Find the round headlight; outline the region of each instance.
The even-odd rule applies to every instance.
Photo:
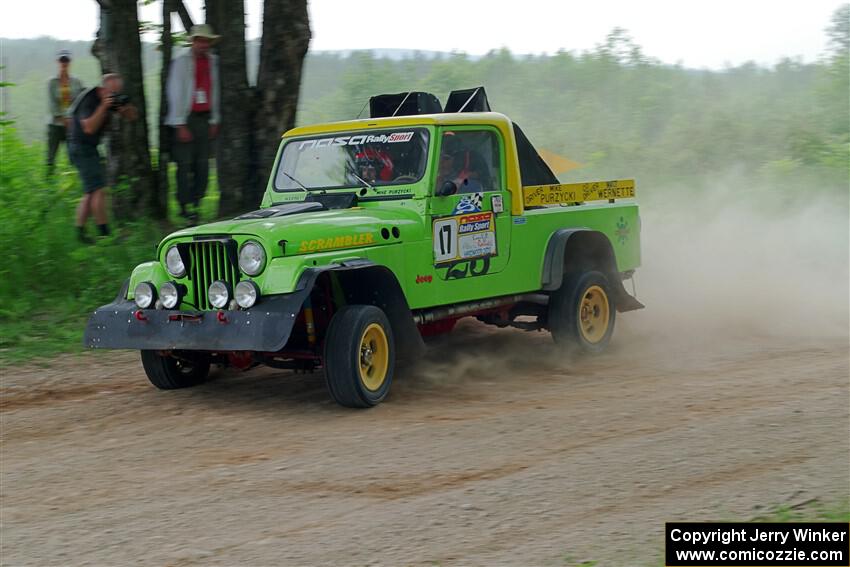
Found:
[[[162,306],[167,309],[174,309],[179,303],[181,298],[180,289],[175,282],[165,282],[160,286],[159,293]]]
[[[242,247],[239,253],[239,266],[242,271],[250,276],[256,276],[260,274],[264,267],[266,256],[263,248],[259,243],[252,241],[248,241]]]
[[[229,285],[225,282],[217,280],[210,285],[208,289],[208,298],[210,303],[215,307],[219,309],[225,308],[231,299],[231,290]]]
[[[176,246],[171,246],[166,253],[166,266],[168,273],[174,277],[183,277],[186,273],[185,267],[179,252]]]
[[[134,289],[134,300],[137,306],[142,309],[146,309],[152,306],[156,299],[156,292],[154,286],[148,282],[140,282]]]
[[[237,304],[243,309],[247,309],[255,305],[260,294],[257,284],[249,280],[245,280],[239,282],[236,286],[234,291]]]

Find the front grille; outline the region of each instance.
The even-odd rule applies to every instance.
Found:
[[[226,241],[199,241],[187,243],[190,267],[188,276],[196,307],[201,310],[209,310],[214,309],[208,299],[207,291],[211,283],[217,280],[228,282],[233,290],[239,278],[239,271],[236,262],[236,241],[228,240]]]

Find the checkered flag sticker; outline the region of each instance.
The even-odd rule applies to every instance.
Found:
[[[471,193],[473,194],[464,195],[458,202],[454,209],[453,214],[464,214],[476,212],[480,212],[483,200],[483,193]]]

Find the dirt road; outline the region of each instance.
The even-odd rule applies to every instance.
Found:
[[[48,369],[32,368],[4,374],[2,390],[2,564],[290,565],[462,565],[479,564],[566,565],[595,559],[606,564],[657,564],[665,520],[751,519],[773,505],[840,501],[848,490],[848,348],[846,340],[734,337],[707,345],[703,339],[662,341],[641,332],[640,314],[621,323],[613,352],[601,358],[565,361],[552,353],[547,335],[491,330],[479,324],[462,324],[449,348],[435,349],[424,369],[398,379],[387,403],[368,411],[347,411],[329,402],[320,376],[266,370],[216,375],[211,383],[185,391],[161,392],[149,387],[135,355],[113,354],[61,360]]]
[[[639,295],[648,308],[619,318],[611,352],[597,358],[570,360],[553,351],[548,334],[493,330],[475,323],[462,324],[416,373],[398,377],[386,403],[369,411],[344,410],[328,400],[321,377],[266,370],[215,375],[210,383],[186,391],[160,392],[149,386],[135,354],[107,353],[57,360],[48,368],[4,369],[0,386],[0,525],[0,561],[5,565],[558,565],[659,565],[664,521],[751,519],[779,505],[842,504],[850,491],[847,203],[823,201],[786,209],[765,209],[763,200],[745,208],[735,187],[724,197],[706,193],[703,203],[657,203],[646,207]]]

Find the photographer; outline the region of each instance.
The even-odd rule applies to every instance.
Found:
[[[122,78],[117,74],[105,74],[102,79],[101,85],[87,90],[79,96],[70,109],[71,121],[68,145],[70,159],[79,172],[82,181],[84,196],[78,207],[76,224],[80,241],[87,243],[92,243],[85,233],[85,224],[88,217],[93,214],[101,237],[109,234],[107,219],[105,194],[106,178],[102,161],[97,147],[108,124],[118,116],[128,120],[135,121],[138,115],[137,109],[129,101],[127,95],[122,95],[123,85]]]

